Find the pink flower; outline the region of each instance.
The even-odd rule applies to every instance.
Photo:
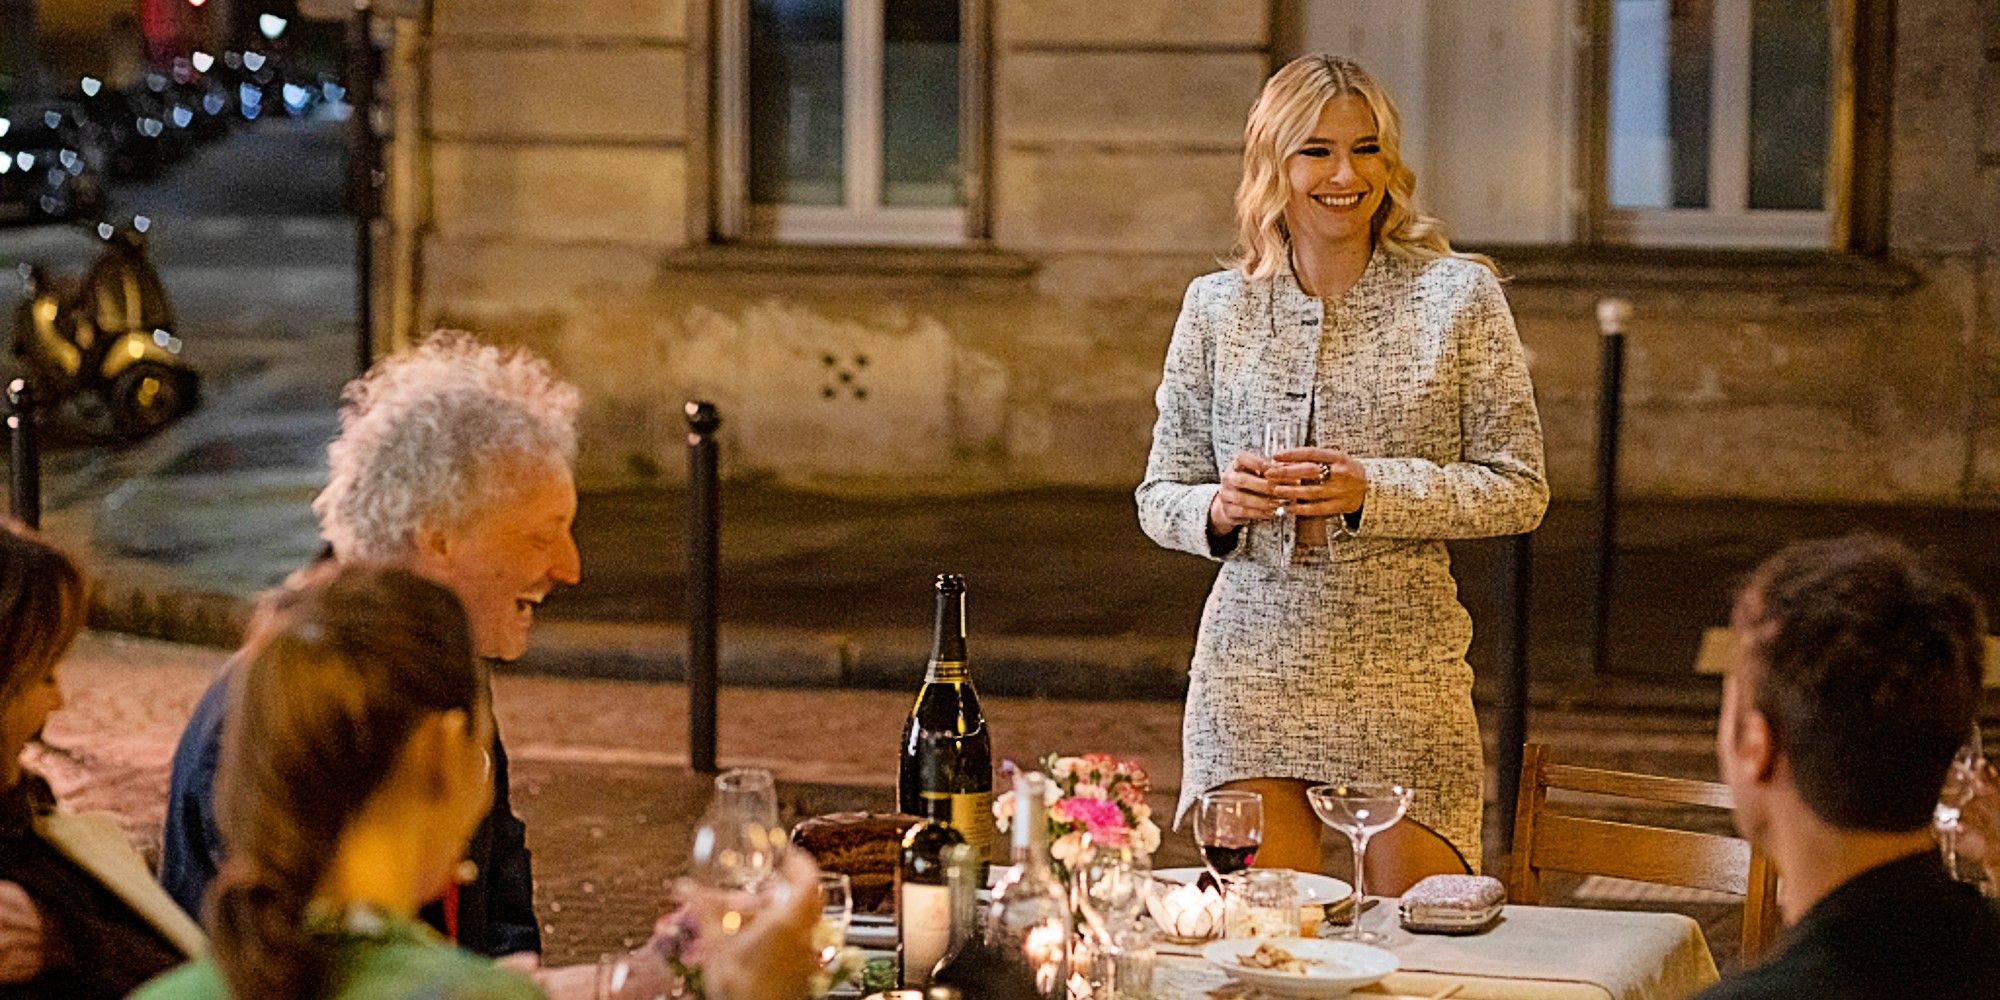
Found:
[[[1077,797],[1069,797],[1057,803],[1054,815],[1061,822],[1082,824],[1094,842],[1102,844],[1123,843],[1128,831],[1124,813],[1116,803],[1104,799]]]

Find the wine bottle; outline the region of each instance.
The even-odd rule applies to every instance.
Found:
[[[1046,797],[1047,777],[1039,772],[1022,772],[1015,777],[1012,837],[1014,867],[994,888],[984,942],[1007,965],[1025,972],[1037,995],[1053,1000],[1066,1000],[1069,994],[1068,949],[1073,928],[1069,892],[1054,876],[1050,860]]]
[[[944,852],[965,845],[962,836],[948,824],[950,805],[949,800],[927,799],[919,803],[926,810],[922,822],[911,827],[903,839],[895,885],[900,983],[903,988],[921,989],[929,983],[934,969],[949,949],[952,929],[952,903]]]
[[[930,815],[926,800],[948,804],[945,822],[959,833],[982,863],[990,859],[994,840],[992,775],[990,737],[966,664],[965,589],[963,578],[952,573],[937,576],[934,645],[926,676],[902,734],[899,774],[899,808],[910,815]]]

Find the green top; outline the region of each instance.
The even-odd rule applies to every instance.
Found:
[[[341,926],[327,926],[328,933],[339,937],[331,988],[323,1000],[545,1000],[545,994],[527,978],[453,946],[429,928],[410,919],[372,908],[351,908]],[[213,959],[205,957],[159,976],[135,992],[129,1000],[228,1000],[229,994]]]

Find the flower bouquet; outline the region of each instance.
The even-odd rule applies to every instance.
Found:
[[[1161,832],[1152,820],[1147,798],[1150,776],[1136,761],[1099,754],[1060,756],[1051,754],[1040,763],[1051,779],[1047,785],[1048,815],[1052,863],[1058,880],[1069,886],[1075,867],[1086,861],[1094,847],[1131,847],[1136,854],[1149,855],[1159,848]],[[1011,790],[996,798],[994,809],[998,828],[1008,832],[1016,808]]]

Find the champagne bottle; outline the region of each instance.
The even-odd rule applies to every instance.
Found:
[[[1022,772],[1015,777],[1012,837],[1014,868],[995,886],[986,928],[985,944],[1007,965],[1022,971],[1033,985],[1036,995],[1052,1000],[1066,1000],[1069,994],[1068,949],[1073,928],[1069,892],[1055,877],[1051,866],[1046,799],[1047,777],[1039,772]]]
[[[945,823],[957,831],[982,862],[990,859],[994,840],[992,776],[990,737],[966,664],[964,579],[954,573],[937,576],[934,645],[926,676],[902,734],[899,776],[899,807],[903,812],[919,816],[931,815],[927,800],[946,804]]]
[[[919,804],[926,810],[922,822],[911,827],[903,839],[895,886],[898,939],[897,945],[901,987],[919,989],[927,985],[937,964],[944,958],[950,944],[953,920],[951,893],[946,871],[945,852],[965,845],[962,836],[948,824],[950,804],[946,799],[925,799]]]

